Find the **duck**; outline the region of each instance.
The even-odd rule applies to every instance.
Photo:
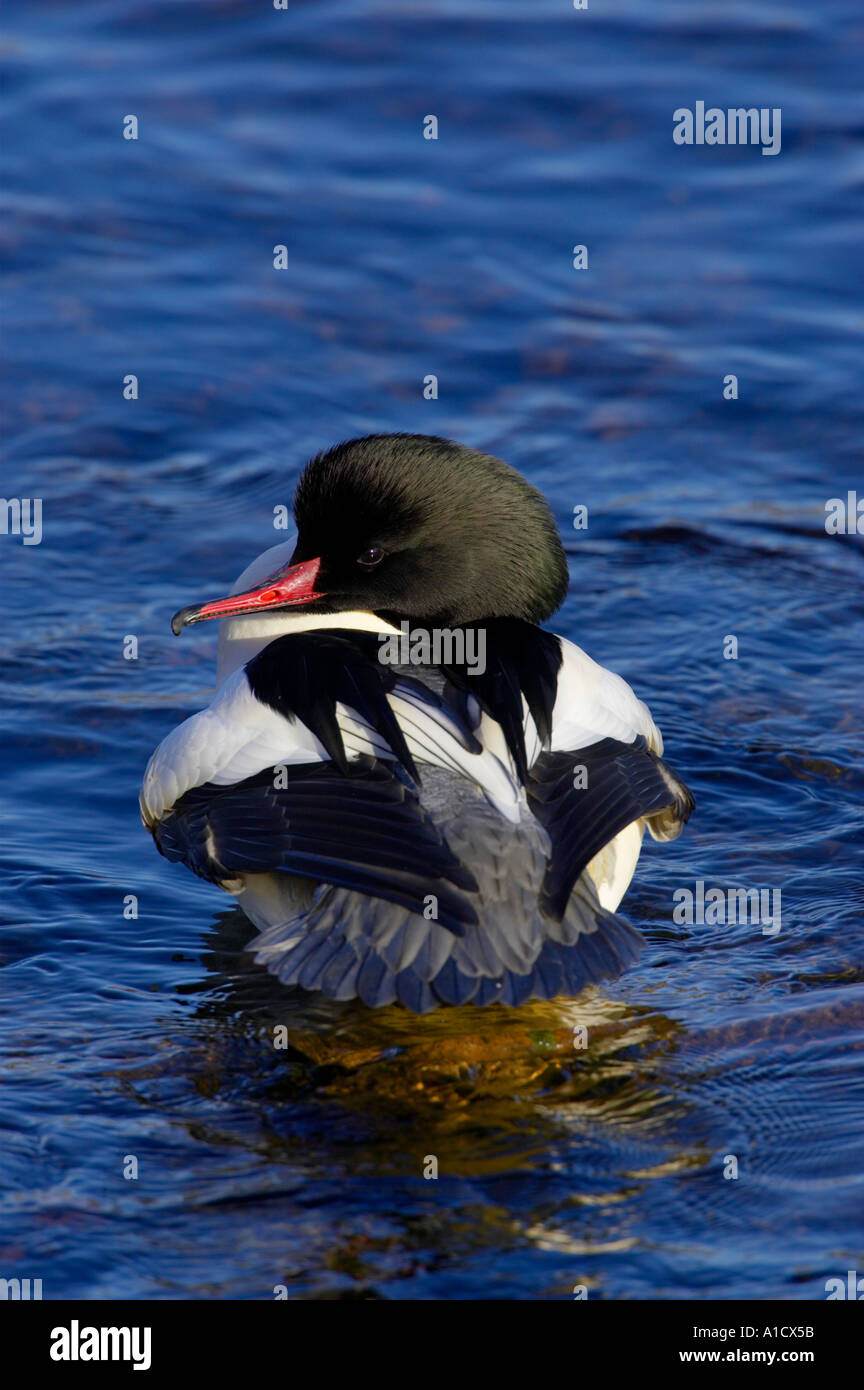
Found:
[[[171,621],[175,635],[206,620],[220,622],[217,688],[211,703],[170,732],[148,761],[140,797],[142,820],[162,855],[233,896],[257,932],[247,948],[285,986],[375,1008],[395,1004],[420,1015],[443,1006],[518,1006],[534,999],[576,998],[586,987],[617,977],[638,958],[644,938],[617,910],[633,877],[646,830],[656,842],[676,839],[694,808],[692,793],[663,759],[663,739],[647,707],[621,677],[545,626],[570,590],[567,560],[552,510],[542,493],[504,460],[447,439],[404,432],[350,439],[314,456],[304,468],[292,502],[297,534],[252,561],[227,596],[180,608]]]

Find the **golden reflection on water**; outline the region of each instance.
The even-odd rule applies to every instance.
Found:
[[[180,1054],[167,1042],[170,1071],[181,1065],[196,1094],[210,1098],[237,1096],[260,1109],[260,1131],[239,1138],[295,1163],[310,1153],[351,1143],[352,1152],[339,1155],[354,1170],[418,1174],[426,1155],[435,1154],[441,1172],[468,1178],[542,1167],[554,1171],[556,1145],[574,1146],[595,1125],[635,1126],[645,1134],[667,1120],[674,1099],[660,1072],[664,1057],[680,1036],[682,1026],[657,1013],[608,998],[601,989],[588,989],[576,1000],[536,1001],[515,1009],[502,1006],[445,1008],[420,1017],[397,1006],[371,1010],[358,1001],[335,1003],[319,996],[288,991],[253,963],[244,948],[251,931],[239,912],[221,913],[206,959],[208,978],[186,992],[196,996],[193,1036],[186,1035]],[[279,1118],[293,1107],[315,1112],[319,1122],[295,1127]]]

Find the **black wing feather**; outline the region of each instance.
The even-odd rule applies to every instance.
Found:
[[[292,722],[299,719],[321,742],[334,763],[344,775],[349,766],[336,712],[337,702],[352,708],[385,739],[395,757],[419,784],[420,778],[399,724],[386,698],[396,679],[393,669],[375,659],[380,646],[373,634],[355,633],[348,637],[320,630],[309,633],[288,634],[273,641],[247,663],[245,670],[253,696]]]
[[[458,936],[478,917],[466,894],[479,890],[474,876],[463,866],[420,804],[415,787],[397,765],[365,758],[348,763],[344,772],[328,763],[302,765],[264,772],[228,787],[205,784],[186,793],[152,831],[158,848],[167,859],[186,863],[199,876],[217,883],[244,872],[282,872],[354,890],[400,904],[422,915],[427,895],[438,898],[438,923]]]
[[[523,695],[533,718],[542,744],[548,747],[559,672],[562,664],[561,643],[555,635],[518,619],[492,619],[483,625],[486,632],[486,668],[482,673],[463,666],[449,665],[442,667],[452,690],[475,696],[485,711],[500,724],[519,776],[524,784],[528,775],[523,722]]]
[[[552,850],[544,881],[541,904],[546,912],[561,920],[574,885],[590,860],[627,826],[640,818],[672,808],[682,823],[687,820],[695,804],[689,790],[639,736],[631,745],[611,738],[572,752],[542,753],[532,768],[525,787],[531,810],[550,835]],[[585,768],[584,785],[574,786],[575,769]]]

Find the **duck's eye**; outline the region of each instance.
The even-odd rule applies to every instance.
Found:
[[[357,564],[365,568],[373,568],[379,564],[385,556],[385,552],[381,547],[373,546],[362,552],[357,558]]]

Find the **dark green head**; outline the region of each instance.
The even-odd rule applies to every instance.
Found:
[[[300,478],[293,503],[299,538],[290,562],[254,590],[179,611],[173,621],[174,630],[201,620],[283,609],[331,613],[359,610],[376,613],[398,623],[404,618],[428,626],[452,626],[499,617],[517,618],[535,624],[547,619],[562,603],[569,582],[566,558],[550,508],[542,494],[502,460],[435,436],[395,434],[369,436],[343,443],[311,459]]]
[[[333,611],[355,608],[433,623],[452,625],[494,617],[518,617],[535,624],[549,617],[562,603],[568,584],[567,562],[551,510],[542,494],[500,459],[431,435],[375,435],[343,443],[311,460],[300,479],[293,504],[299,535],[292,563],[321,559],[315,585]]]

